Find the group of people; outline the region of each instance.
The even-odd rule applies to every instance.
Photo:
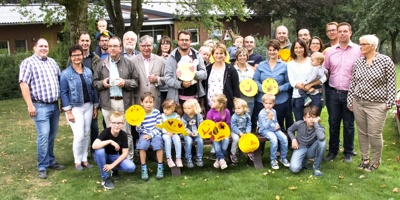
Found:
[[[258,133],[270,140],[270,161],[272,169],[279,169],[278,161],[295,173],[306,167],[310,158],[314,160],[313,175],[322,176],[320,168],[323,159],[328,161],[334,159],[339,152],[340,139],[340,124],[343,120],[343,141],[345,162],[351,162],[354,154],[354,118],[357,123],[362,161],[358,168],[370,171],[378,169],[382,154],[382,130],[387,111],[394,104],[395,88],[395,67],[390,58],[377,52],[378,38],[373,35],[366,35],[360,38],[359,46],[351,41],[351,24],[331,22],[326,25],[326,32],[330,42],[324,45],[319,37],[311,38],[308,29],[299,29],[298,38],[291,44],[288,38],[288,29],[284,26],[276,27],[275,38],[267,43],[267,59],[254,52],[255,40],[253,36],[235,36],[232,47],[226,48],[224,44],[208,41],[197,51],[191,47],[191,32],[183,30],[177,34],[178,47],[173,50],[171,38],[163,36],[158,45],[157,54],[153,54],[154,39],[147,34],[139,38],[139,51],[135,51],[137,36],[132,30],[125,33],[122,40],[103,28],[104,21],[99,19],[98,47],[94,54],[90,50],[91,36],[86,32],[82,32],[77,43],[69,48],[69,66],[61,72],[56,62],[48,56],[48,43],[44,38],[38,39],[34,47],[34,54],[21,63],[19,81],[23,97],[27,105],[29,114],[34,120],[37,128],[38,178],[47,178],[47,169],[59,170],[65,168],[55,161],[53,149],[60,113],[57,100],[61,98],[62,108],[74,135],[73,144],[74,160],[76,171],[94,167],[88,162],[89,136],[91,140],[92,154],[101,172],[103,186],[108,189],[114,188],[111,176],[118,176],[118,170],[133,172],[136,167],[132,160],[137,149],[140,159],[142,180],[149,180],[149,173],[146,164],[146,151],[151,145],[157,156],[156,179],[164,178],[163,158],[165,153],[169,167],[183,167],[181,139],[185,141],[185,162],[188,167],[203,166],[203,141],[196,130],[204,119],[226,123],[231,129],[232,147],[228,153],[229,138],[214,142],[212,150],[217,155],[213,167],[224,169],[228,167],[225,159],[229,158],[232,163],[237,163],[238,143],[240,137],[257,129]],[[141,104],[146,114],[144,120],[138,126],[131,126],[123,120],[125,112],[132,104]],[[182,120],[188,135],[181,136],[155,126],[172,118]],[[324,157],[325,145],[325,129],[320,123],[319,116],[324,103],[327,107],[329,116],[329,154]],[[253,79],[259,88],[255,97],[249,97],[240,92],[239,83],[247,79]],[[181,80],[177,70],[179,63],[188,58],[194,73],[192,80]],[[274,95],[262,91],[262,82],[268,78],[273,78],[279,86],[278,93]],[[100,107],[104,120],[104,129],[100,135],[97,118]],[[197,144],[196,156],[192,158],[192,142]],[[294,149],[290,162],[287,158],[289,146]],[[171,155],[173,143],[176,155]],[[369,154],[370,149],[373,155],[371,161]],[[249,153],[249,158],[253,160],[253,154]]]

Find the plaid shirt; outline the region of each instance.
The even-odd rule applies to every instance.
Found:
[[[41,101],[49,103],[54,102],[58,100],[60,96],[60,87],[59,82],[60,70],[58,65],[54,59],[47,57],[46,61],[36,55],[32,55],[24,60],[23,61],[20,66],[19,77],[19,82],[23,82],[29,84],[30,94],[32,101]]]

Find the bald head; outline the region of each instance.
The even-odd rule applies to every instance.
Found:
[[[298,32],[298,38],[299,38],[306,42],[306,43],[308,46],[311,38],[310,33],[308,29],[300,29]]]
[[[282,25],[276,28],[275,34],[275,38],[282,44],[286,44],[287,38],[288,40],[288,31],[287,27],[286,27]]]

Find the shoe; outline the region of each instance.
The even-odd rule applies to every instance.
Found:
[[[220,164],[218,160],[216,160],[213,165],[214,167],[218,169],[219,167],[220,169]]]
[[[369,167],[365,169],[365,171],[370,172],[374,171],[378,169],[380,164],[378,163],[379,164],[374,164],[369,166]]]
[[[324,158],[325,161],[329,161],[333,160],[336,156],[336,155],[332,153],[327,153],[329,154],[325,157]]]
[[[359,154],[355,151],[353,151],[352,154],[353,156],[357,156]]]
[[[238,159],[236,155],[230,155],[230,156],[232,163],[236,163],[234,164],[238,163]]]
[[[202,158],[197,158],[196,165],[199,167],[203,167],[204,165]]]
[[[78,165],[74,167],[76,168],[75,169],[79,171],[82,171],[83,169],[82,165]]]
[[[46,179],[47,177],[47,171],[45,170],[39,170],[38,173],[38,178],[42,179]]]
[[[278,170],[279,168],[279,166],[277,160],[273,160],[272,159],[271,164],[272,169]]]
[[[52,165],[48,167],[48,168],[56,170],[61,170],[65,168],[64,166],[56,162],[57,163],[55,163]]]
[[[280,162],[286,167],[290,167],[290,164],[286,158],[282,159],[279,159]]]
[[[117,179],[119,178],[119,171],[117,170],[112,170],[111,173],[111,177]]]
[[[348,162],[346,163],[352,162],[352,154],[346,154],[344,160],[344,162]]]
[[[314,169],[313,173],[315,177],[316,176],[322,176],[323,175],[323,171],[322,173],[319,169]]]
[[[303,159],[302,164],[302,168],[304,169],[308,169],[308,160],[307,159]]]
[[[82,161],[81,166],[87,168],[89,169],[94,167],[93,166],[93,165],[89,163],[88,163],[85,165]]]
[[[162,167],[159,167],[157,168],[156,179],[159,180],[161,179],[164,178],[164,171]]]
[[[253,161],[255,160],[254,153],[249,153],[247,154],[250,160]]]
[[[304,106],[306,107],[310,105],[312,103],[312,99],[310,97],[306,97],[305,100]]]
[[[227,168],[229,166],[225,163],[227,162],[223,159],[220,159],[219,162],[219,164],[222,170]]]
[[[176,166],[172,159],[173,158],[168,158],[167,161],[168,166],[171,168]]]
[[[177,158],[176,161],[177,162],[175,162],[177,167],[183,167],[182,159],[181,158]]]
[[[141,172],[141,179],[145,181],[147,181],[149,179],[147,167],[146,169],[142,169]]]
[[[216,154],[215,153],[210,156],[210,160],[217,160]]]
[[[192,159],[187,159],[187,167],[189,168],[193,168],[194,166]]]
[[[362,161],[358,167],[358,169],[360,169],[364,170],[368,168],[369,166],[369,161],[371,160],[368,159],[364,159],[366,160],[362,160]]]
[[[114,189],[114,185],[112,180],[111,177],[107,177],[102,179],[102,184],[105,189]]]

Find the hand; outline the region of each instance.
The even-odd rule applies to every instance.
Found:
[[[268,119],[271,120],[273,119],[274,115],[272,111],[269,111],[268,115]]]
[[[296,139],[295,139],[293,140],[292,141],[292,148],[295,149],[299,149],[298,143]]]
[[[106,88],[110,88],[111,86],[109,83],[110,78],[106,78],[104,79],[103,79],[102,83],[105,89]]]
[[[306,85],[302,84],[304,85],[304,89],[307,91],[308,91],[312,88],[311,87],[310,85]]]
[[[172,138],[173,137],[173,133],[168,132],[167,134]]]
[[[149,135],[145,135],[142,137],[146,140],[149,140],[150,138],[150,136]]]
[[[183,88],[187,88],[191,86],[191,81],[182,81],[182,86]]]
[[[277,124],[275,128],[275,130],[279,130],[280,128],[279,124]]]
[[[239,134],[240,137],[244,135],[241,131]]]
[[[157,83],[157,76],[153,74],[150,74],[148,77],[149,82],[152,83]]]
[[[197,136],[196,133],[192,132],[191,135],[193,137]]]
[[[125,83],[125,80],[121,78],[119,78],[119,82],[117,86],[121,88],[124,87]]]
[[[119,144],[114,141],[113,142],[112,140],[111,145],[114,146],[116,151],[119,151],[120,149],[120,148]]]
[[[315,118],[317,119],[314,120],[314,122],[318,122],[318,124],[321,120],[319,116]]]
[[[352,112],[353,112],[353,107],[351,106],[347,106],[348,109]]]
[[[28,107],[28,113],[30,117],[35,117],[36,115],[36,109],[33,104],[29,106]]]
[[[306,90],[305,87],[304,83],[301,83],[299,84],[300,86],[299,90],[300,89]]]
[[[315,88],[312,88],[312,87],[307,91],[310,93],[314,93],[315,92]]]
[[[67,114],[68,120],[69,122],[74,123],[75,121],[75,119],[70,109],[68,112],[67,110]]]
[[[103,171],[107,172],[113,169],[115,167],[111,164],[107,164],[103,166]]]
[[[98,109],[97,108],[93,108],[93,119],[97,118],[98,114]]]

